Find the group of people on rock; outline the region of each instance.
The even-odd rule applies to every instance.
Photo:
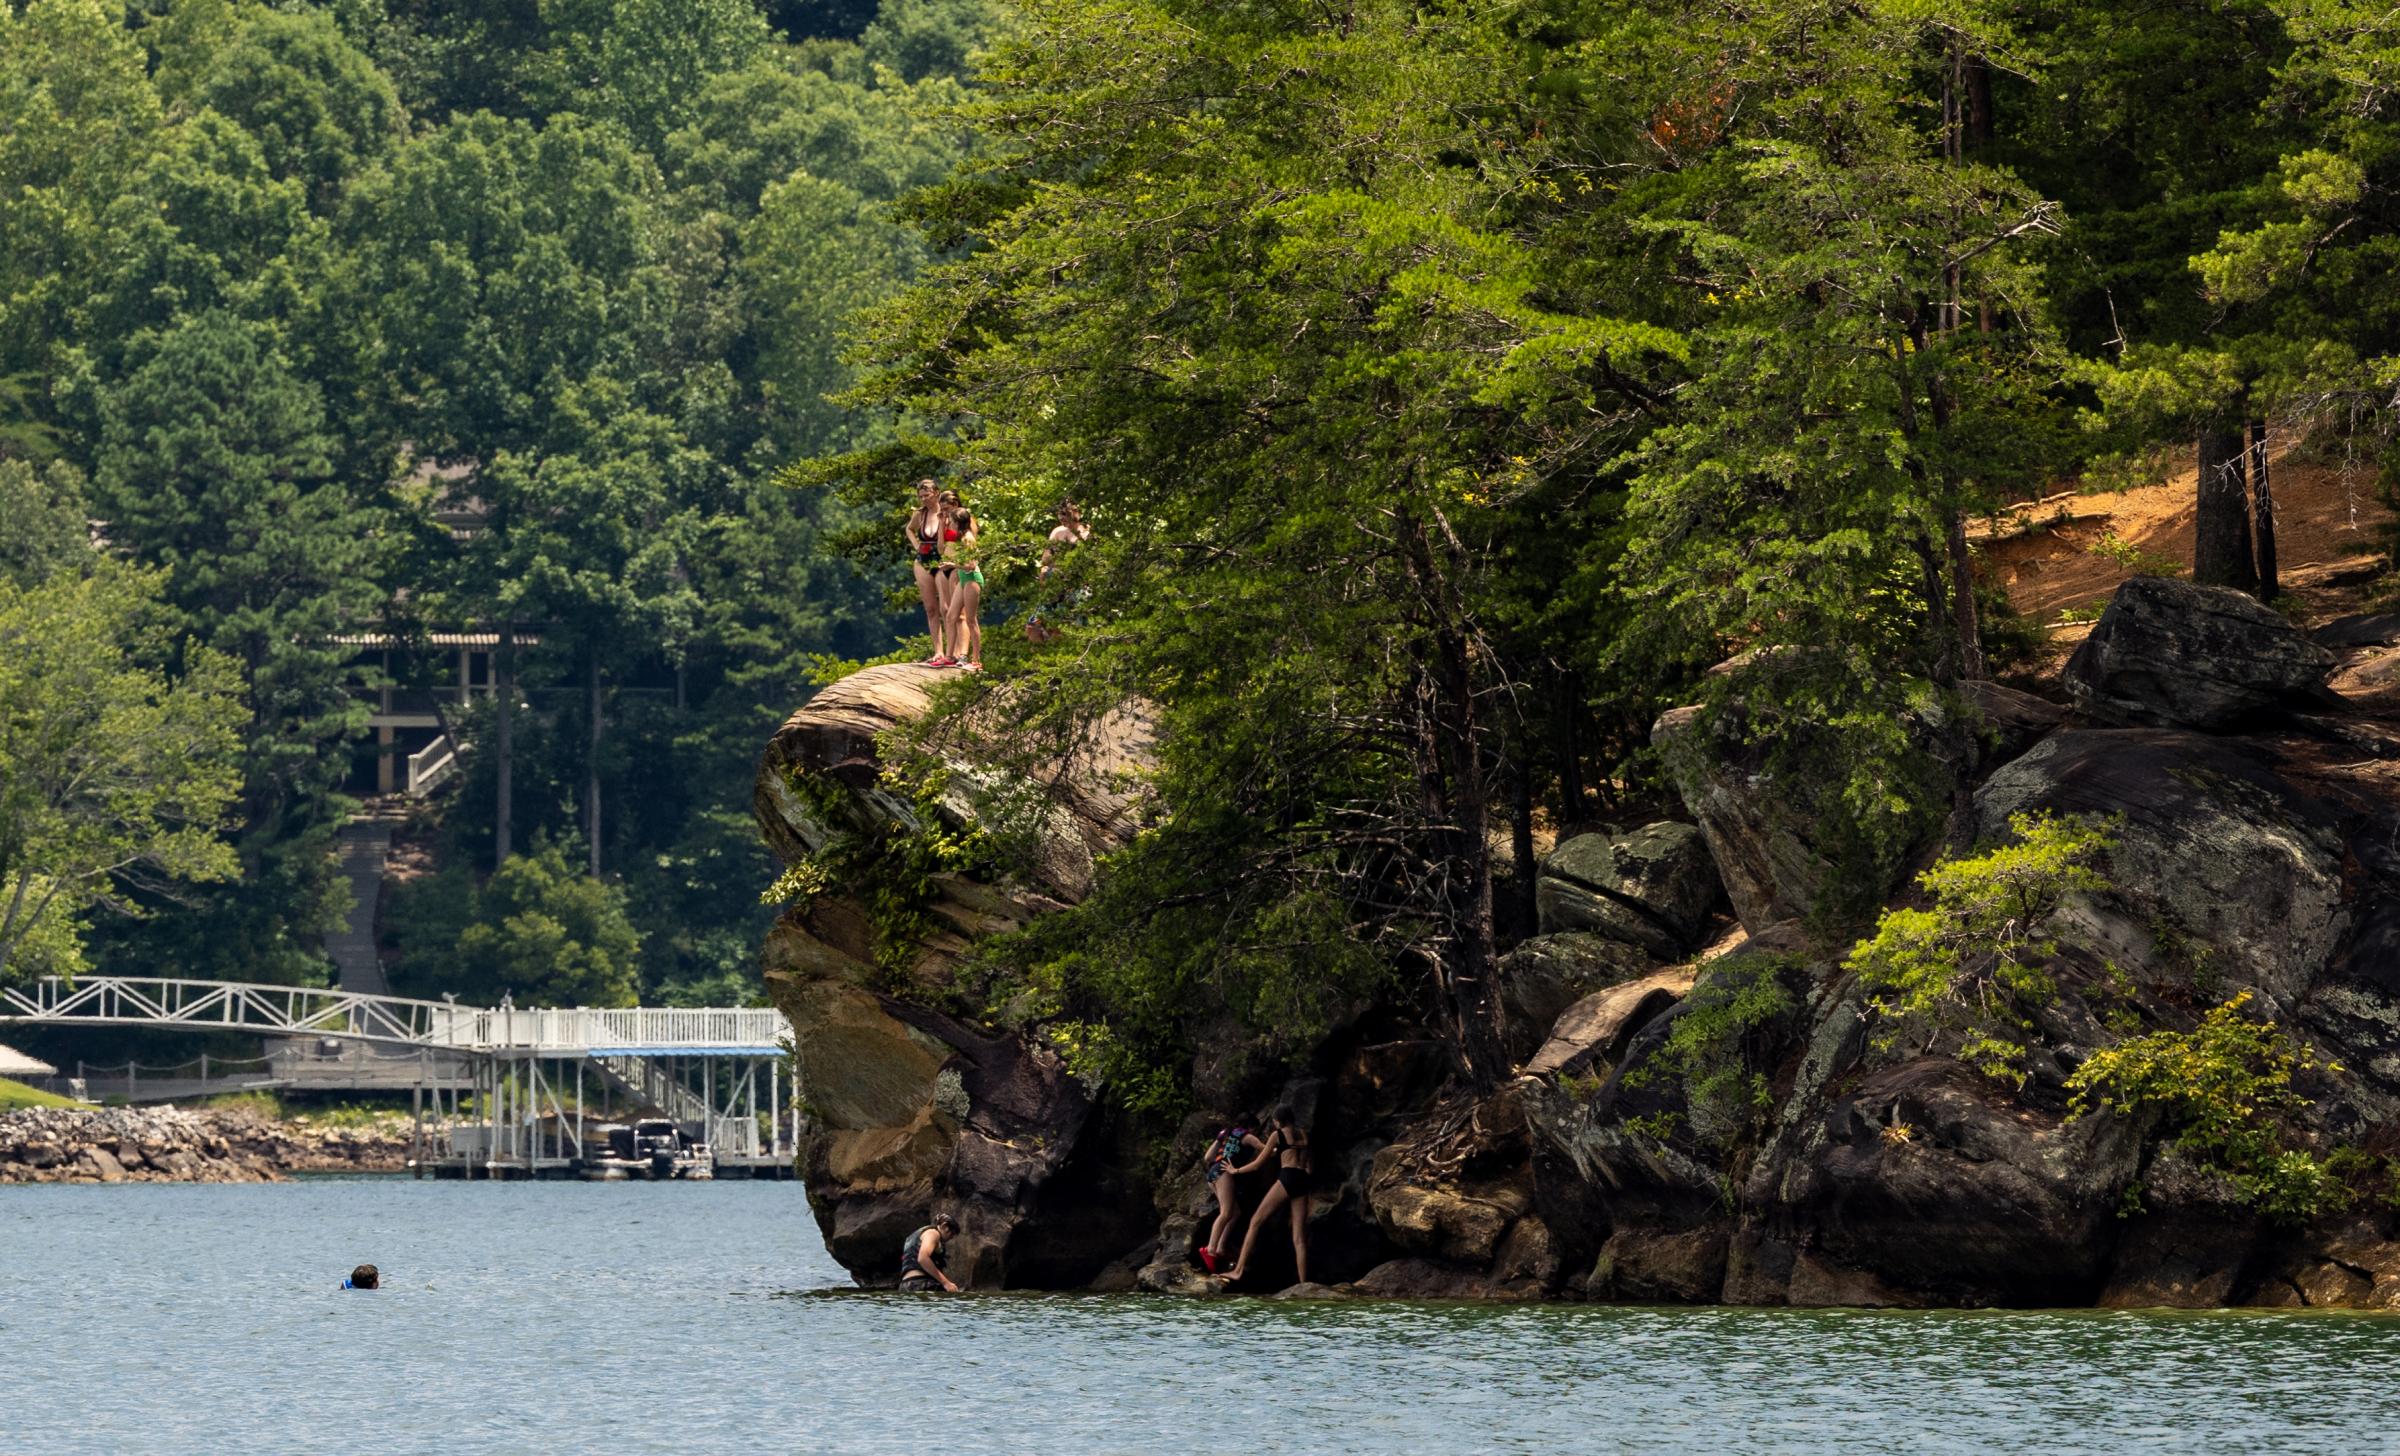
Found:
[[[1313,1157],[1308,1135],[1289,1105],[1278,1106],[1268,1119],[1265,1138],[1245,1126],[1229,1125],[1215,1134],[1203,1156],[1203,1178],[1216,1197],[1219,1211],[1207,1240],[1196,1253],[1205,1269],[1229,1285],[1244,1280],[1259,1236],[1280,1211],[1288,1208],[1297,1282],[1308,1282],[1306,1223],[1309,1215]],[[1275,1159],[1275,1180],[1261,1199],[1230,1269],[1223,1269],[1226,1240],[1239,1216],[1239,1178],[1267,1165]]]
[[[926,617],[932,650],[921,666],[981,670],[982,641],[981,613],[985,580],[977,554],[978,522],[957,489],[941,489],[933,479],[916,481],[916,504],[905,527],[913,564],[912,569]],[[1046,578],[1061,553],[1088,538],[1091,532],[1072,501],[1060,501],[1038,573]],[[1026,626],[1029,639],[1041,642],[1056,633],[1037,617]]]
[[[1281,1105],[1264,1121],[1265,1137],[1240,1124],[1224,1126],[1210,1140],[1202,1156],[1202,1177],[1217,1199],[1219,1214],[1196,1256],[1209,1272],[1228,1286],[1244,1280],[1259,1236],[1287,1209],[1293,1244],[1296,1282],[1308,1282],[1307,1221],[1310,1213],[1313,1160],[1310,1137],[1290,1105]],[[944,1211],[904,1237],[900,1249],[898,1286],[903,1292],[961,1291],[947,1271],[948,1246],[960,1229],[954,1216]],[[1274,1162],[1275,1179],[1261,1199],[1230,1268],[1224,1268],[1226,1242],[1240,1214],[1239,1179]]]

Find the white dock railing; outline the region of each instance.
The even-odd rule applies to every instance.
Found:
[[[487,1055],[613,1056],[772,1055],[791,1032],[780,1012],[770,1008],[651,1008],[623,1009],[487,1008],[327,989],[137,977],[85,976],[73,982],[48,977],[24,986],[0,987],[0,1019],[50,1025],[96,1024],[236,1030],[267,1035],[325,1037]]]

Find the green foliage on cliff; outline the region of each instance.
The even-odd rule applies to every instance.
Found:
[[[2032,1027],[2027,1012],[2056,992],[2049,966],[2058,948],[2042,932],[2047,918],[2068,895],[2104,890],[2108,883],[2094,865],[2114,844],[2106,825],[2083,819],[2021,814],[2010,817],[2013,840],[1968,857],[1948,857],[1917,878],[1933,902],[1925,908],[1898,907],[1884,912],[1873,936],[1856,944],[1843,964],[1871,994],[1870,1005],[1885,1019],[1878,1046],[1956,1037],[1959,1057],[1986,1075],[2022,1085],[2025,1039]]]
[[[2246,1011],[2253,994],[2246,990],[2207,1012],[2193,1031],[2159,1031],[2095,1051],[2068,1079],[2071,1119],[2097,1111],[2133,1114],[2155,1110],[2175,1142],[2205,1165],[2228,1174],[2242,1198],[2278,1222],[2297,1223],[2349,1206],[2351,1195],[2328,1163],[2292,1143],[2292,1121],[2313,1104],[2291,1085],[2298,1074],[2340,1071],[2338,1064],[2320,1063],[2313,1049],[2269,1021],[2256,1020]]]
[[[760,896],[763,903],[781,905],[831,891],[854,897],[865,908],[873,933],[876,965],[887,990],[903,989],[916,950],[937,925],[925,907],[937,896],[936,876],[991,876],[997,859],[990,838],[972,821],[963,822],[944,799],[948,784],[939,773],[885,773],[882,788],[893,796],[907,795],[911,824],[856,826],[842,788],[788,768],[783,776],[787,788],[806,805],[825,838],[819,849],[784,871]]]
[[[1673,1016],[1664,1045],[1625,1076],[1627,1087],[1639,1087],[1662,1075],[1679,1080],[1693,1135],[1723,1148],[1733,1146],[1758,1129],[1774,1104],[1766,1057],[1774,1028],[1787,1020],[1799,1005],[1784,979],[1801,965],[1795,958],[1777,955],[1737,954],[1704,969]]]

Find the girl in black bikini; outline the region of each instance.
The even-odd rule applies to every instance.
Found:
[[[938,534],[941,514],[935,482],[929,478],[916,481],[917,504],[907,523],[907,536],[913,552],[913,573],[918,586],[932,644],[932,654],[922,665],[941,666],[950,655],[946,650],[945,625],[937,569],[939,565]]]
[[[1274,1113],[1275,1129],[1258,1155],[1247,1164],[1232,1171],[1236,1177],[1264,1165],[1270,1157],[1278,1157],[1277,1182],[1262,1199],[1232,1270],[1219,1277],[1228,1283],[1236,1283],[1246,1276],[1247,1262],[1260,1231],[1279,1208],[1289,1204],[1297,1282],[1307,1283],[1306,1222],[1310,1206],[1309,1184],[1314,1164],[1308,1136],[1299,1124],[1291,1106],[1279,1106]]]

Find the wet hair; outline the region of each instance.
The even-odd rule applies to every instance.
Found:
[[[946,1212],[935,1214],[930,1221],[930,1225],[946,1233],[955,1233],[958,1229],[957,1219],[951,1214]]]
[[[975,524],[972,512],[961,503],[950,515],[950,523],[954,528],[964,531],[973,529]]]
[[[1279,1126],[1296,1127],[1299,1122],[1291,1104],[1280,1104],[1274,1109],[1273,1116],[1275,1124]]]
[[[370,1290],[379,1289],[379,1272],[375,1265],[369,1264],[362,1264],[355,1267],[350,1277],[351,1284],[355,1289]]]

